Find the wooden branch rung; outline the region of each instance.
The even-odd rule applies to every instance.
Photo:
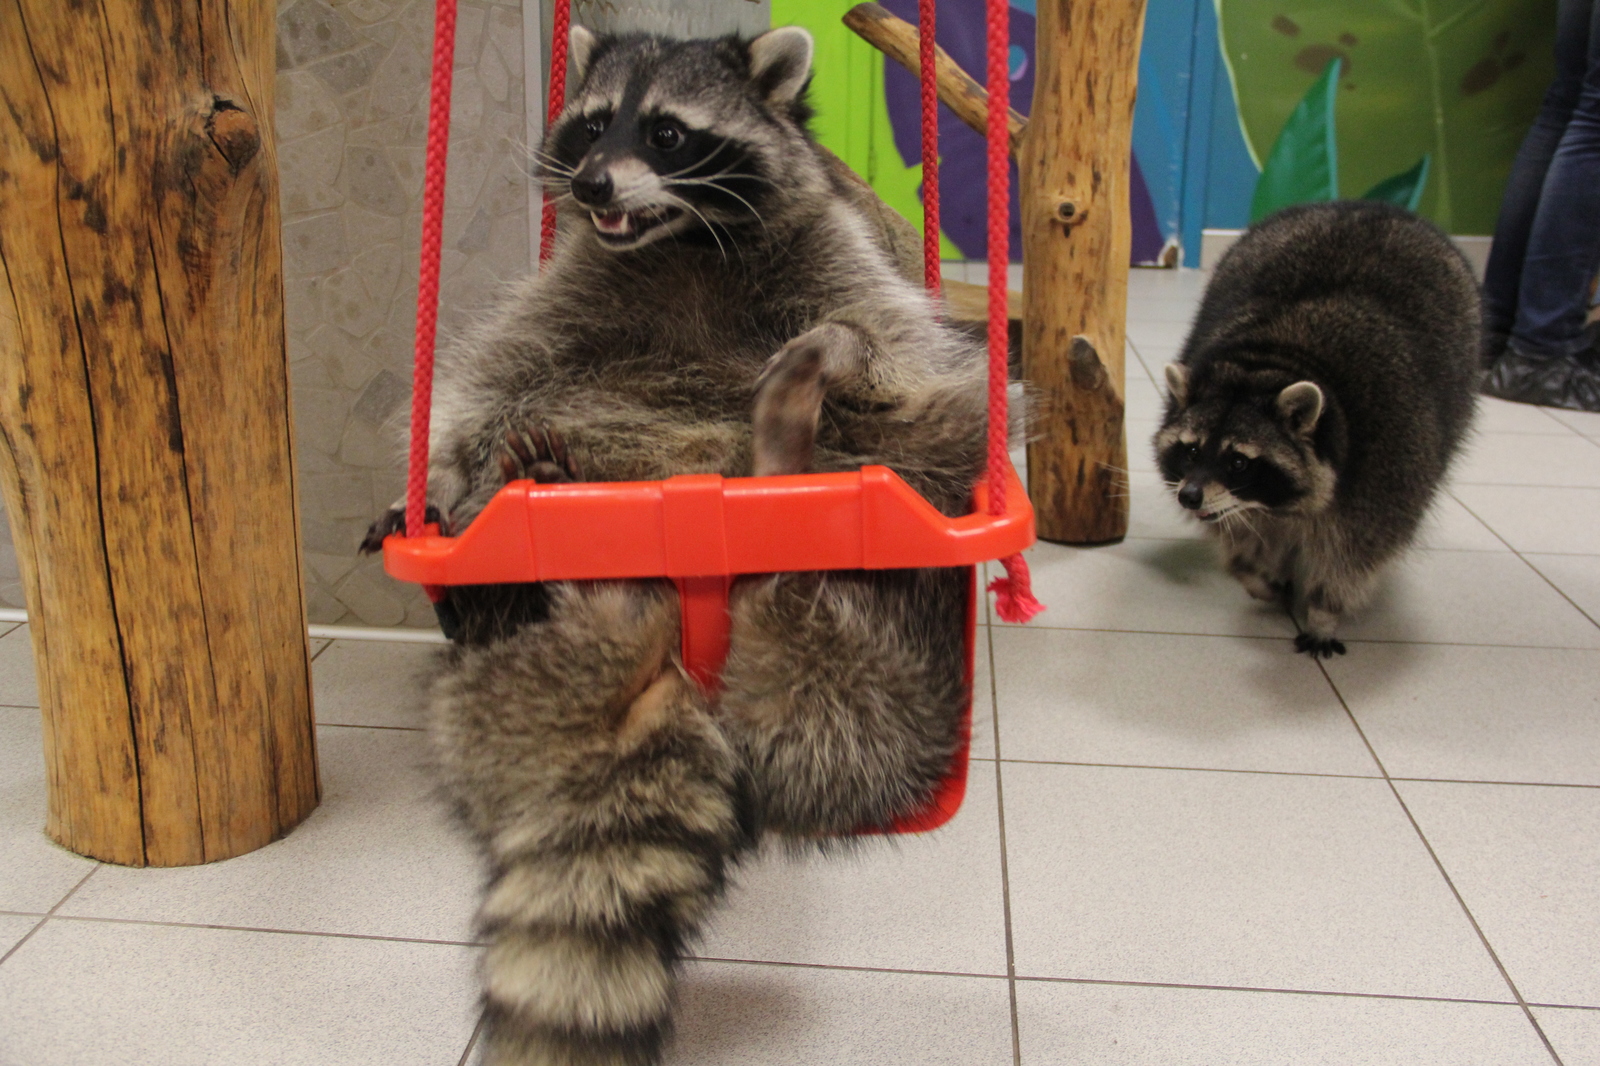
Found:
[[[876,2],[857,4],[843,16],[843,22],[864,40],[898,63],[915,77],[920,72],[919,31],[915,26],[897,17]],[[938,96],[954,114],[981,135],[986,134],[988,95],[983,86],[969,75],[941,48],[935,47],[936,84]],[[1013,109],[1008,109],[1009,151],[1014,158],[1018,155],[1027,119]]]

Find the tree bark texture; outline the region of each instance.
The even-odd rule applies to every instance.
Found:
[[[274,10],[273,0],[0,0],[0,474],[26,590],[42,705],[51,837],[74,851],[124,865],[183,865],[222,859],[263,846],[299,823],[318,803],[284,333],[280,217],[273,138]]]
[[[1130,258],[1129,159],[1137,68],[1145,5],[1143,0],[1040,0],[1037,11],[1035,92],[1019,156],[1024,275],[1023,375],[1037,388],[1041,401],[1028,452],[1029,486],[1040,538],[1067,543],[1102,543],[1122,539],[1128,528],[1127,450],[1124,427],[1125,374],[1124,355],[1128,263]]]

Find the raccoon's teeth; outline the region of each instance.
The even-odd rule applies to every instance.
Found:
[[[602,233],[613,236],[627,236],[634,230],[633,217],[630,213],[622,211],[610,211],[608,212],[592,212],[591,216],[596,229]]]

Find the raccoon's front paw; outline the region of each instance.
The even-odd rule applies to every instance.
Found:
[[[372,554],[381,550],[385,539],[391,535],[404,532],[405,526],[405,508],[395,507],[390,509],[371,524],[358,549],[361,554]],[[425,523],[442,525],[440,513],[436,507],[428,505],[425,510]]]
[[[570,453],[563,438],[555,431],[544,425],[537,425],[522,431],[512,430],[506,433],[503,446],[496,455],[506,482],[522,479],[531,479],[539,483],[548,484],[576,482],[584,480],[577,461]]]
[[[1330,659],[1335,655],[1346,655],[1346,648],[1342,641],[1332,637],[1319,637],[1303,632],[1297,635],[1295,643],[1297,651],[1306,653],[1315,658],[1325,658]]]

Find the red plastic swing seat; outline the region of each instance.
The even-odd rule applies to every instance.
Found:
[[[685,668],[702,687],[714,690],[729,648],[728,589],[733,576],[777,572],[967,566],[1016,553],[1034,542],[1034,514],[1026,492],[1008,464],[1005,513],[988,515],[986,485],[976,487],[975,512],[952,518],[937,511],[888,467],[868,466],[854,472],[726,479],[718,475],[684,475],[660,481],[547,485],[518,480],[505,486],[460,536],[389,537],[384,544],[384,569],[396,579],[431,585],[481,584],[669,577],[679,585],[682,620],[682,651]],[[944,780],[922,809],[896,821],[894,832],[921,832],[944,824],[958,809],[965,793],[970,700],[959,749]],[[976,582],[969,592],[966,677],[970,692],[975,651]]]

